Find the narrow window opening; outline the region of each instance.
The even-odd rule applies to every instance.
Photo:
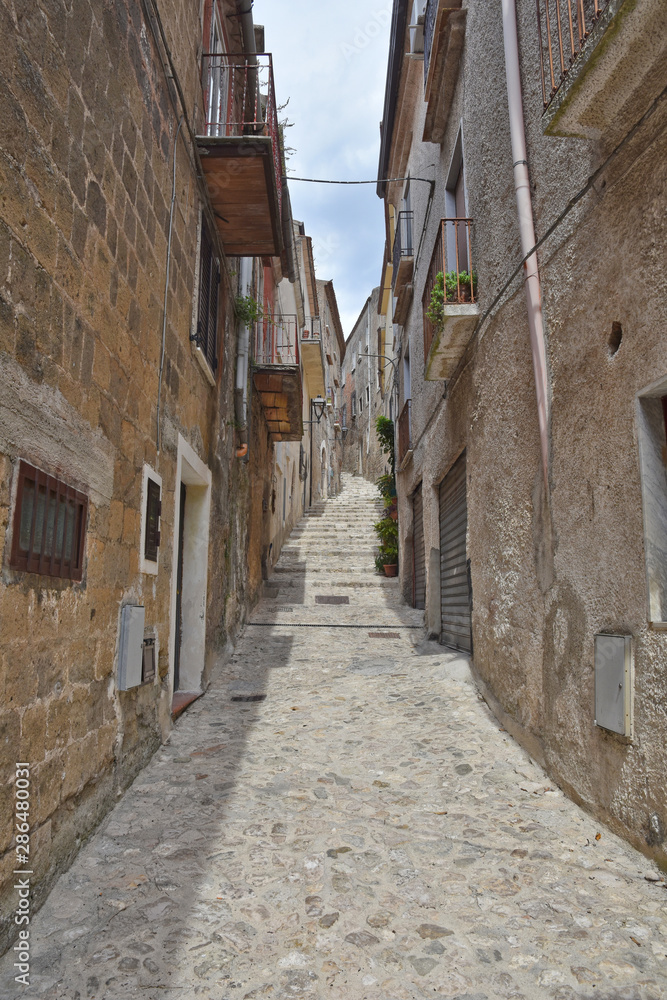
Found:
[[[148,478],[146,496],[146,520],[144,554],[145,558],[156,563],[160,542],[160,532],[159,528],[161,513],[160,484]]]

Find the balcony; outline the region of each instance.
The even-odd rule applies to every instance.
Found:
[[[538,0],[537,7],[542,93],[544,106],[543,129],[547,135],[581,137],[599,140],[608,148],[616,144],[644,114],[667,84],[667,35],[664,29],[664,0]]]
[[[282,202],[282,155],[275,96],[271,54],[209,54],[202,56],[201,80],[204,99],[204,128],[196,141],[210,198],[217,222],[217,227],[226,252],[232,256],[278,256],[282,250],[281,220]]]
[[[308,383],[310,398],[324,395],[325,391],[324,358],[321,333],[321,321],[319,317],[312,317],[302,331],[300,339],[302,368]]]
[[[413,293],[413,286],[412,282],[414,266],[413,231],[414,227],[414,211],[402,211],[398,213],[393,247],[392,270],[392,289],[395,300],[393,315],[394,322],[403,326],[406,320]]]
[[[300,441],[303,433],[302,420],[302,386],[297,337],[297,316],[265,316],[256,323],[255,332],[253,374],[254,387],[259,394],[272,441]]]
[[[422,300],[424,335],[425,380],[436,380],[450,378],[460,362],[479,317],[479,307],[477,301],[477,278],[473,269],[471,232],[473,220],[447,218],[440,221]]]
[[[399,416],[398,423],[398,459],[399,471],[402,471],[409,463],[413,455],[412,444],[411,414],[411,399],[407,399]]]
[[[465,36],[466,10],[461,8],[461,0],[428,0],[425,16],[424,33],[424,97],[427,107],[422,140],[442,144],[458,76],[459,64]]]

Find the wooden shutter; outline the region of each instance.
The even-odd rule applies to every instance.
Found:
[[[421,482],[413,496],[413,607],[420,609],[425,609],[426,581],[425,550],[423,516],[423,497],[422,486]]]
[[[465,451],[454,465],[441,484],[439,494],[441,585],[441,643],[471,653],[472,649],[471,616],[471,593],[466,545],[467,520],[466,473]]]

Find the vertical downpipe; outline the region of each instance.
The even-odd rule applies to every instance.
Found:
[[[502,0],[503,31],[513,167],[522,253],[527,254],[536,242],[534,228],[523,114],[515,0]],[[539,273],[536,253],[532,253],[524,265],[524,274],[529,328],[535,380],[542,459],[545,487],[548,492],[550,409],[550,404]]]

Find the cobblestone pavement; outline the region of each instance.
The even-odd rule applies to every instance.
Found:
[[[375,515],[371,486],[348,478],[342,495],[306,518],[285,549],[274,580],[281,587],[259,607],[229,662],[204,698],[195,704],[59,883],[32,924],[32,985],[27,989],[12,982],[11,954],[0,965],[0,996],[120,1000],[124,998],[356,998],[398,1000],[438,996],[466,1000],[650,1000],[667,997],[667,890],[651,864],[567,800],[500,727],[477,696],[464,660],[423,638],[417,613],[399,605],[396,584],[373,575],[370,528]],[[349,605],[316,604],[316,595],[349,597]]]

